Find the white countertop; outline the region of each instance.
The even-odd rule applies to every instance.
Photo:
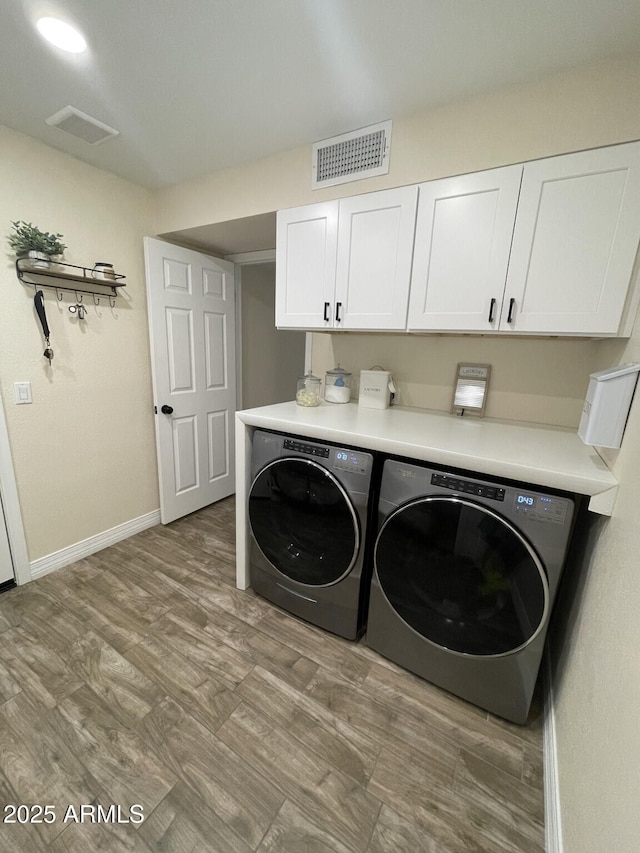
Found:
[[[360,408],[357,403],[341,404],[322,403],[317,407],[300,407],[293,401],[237,412],[237,419],[246,426],[270,429],[447,465],[542,486],[564,490],[588,496],[590,510],[608,516],[612,512],[618,485],[617,480],[594,449],[584,444],[574,430],[550,426],[466,417],[398,406],[383,410]]]

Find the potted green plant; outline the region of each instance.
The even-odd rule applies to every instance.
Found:
[[[22,221],[12,221],[13,230],[9,237],[9,245],[15,251],[17,258],[28,258],[32,267],[44,269],[49,267],[52,256],[61,255],[67,247],[61,240],[64,235],[45,232],[32,224]]]

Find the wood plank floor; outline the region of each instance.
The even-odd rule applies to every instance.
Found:
[[[543,853],[542,716],[535,709],[526,728],[507,724],[397,668],[360,643],[349,643],[298,621],[251,593],[235,589],[233,498],[167,526],[153,528],[57,572],[0,596],[0,784],[2,804],[51,805],[44,822],[6,823],[12,812],[5,808],[0,829],[0,851],[67,853],[162,851],[169,853],[463,853]],[[36,810],[21,810],[16,817],[38,818]],[[139,823],[133,804],[140,805],[145,819]]]

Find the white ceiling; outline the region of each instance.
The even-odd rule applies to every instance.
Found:
[[[559,70],[640,51],[640,0],[2,0],[0,15],[0,121],[83,160],[145,186],[157,188],[449,101],[532,80]],[[45,124],[45,119],[69,104],[120,131],[120,136],[93,147]],[[43,14],[55,14],[81,28],[90,48],[83,56],[70,56],[42,42],[31,23]]]

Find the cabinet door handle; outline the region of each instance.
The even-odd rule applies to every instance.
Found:
[[[329,313],[330,303],[328,302],[324,302],[324,310],[323,315],[324,321],[328,322],[330,318],[328,317]]]
[[[509,302],[509,309],[507,319],[507,323],[510,323],[509,324],[513,322],[513,314],[515,306],[516,301],[515,298],[511,298]]]
[[[336,305],[336,309],[335,318],[336,322],[340,322],[341,318],[340,317],[340,311],[342,306],[342,302],[337,302]]]
[[[496,299],[495,298],[491,298],[490,303],[490,307],[489,311],[488,320],[489,324],[494,322],[494,312],[496,303]]]

